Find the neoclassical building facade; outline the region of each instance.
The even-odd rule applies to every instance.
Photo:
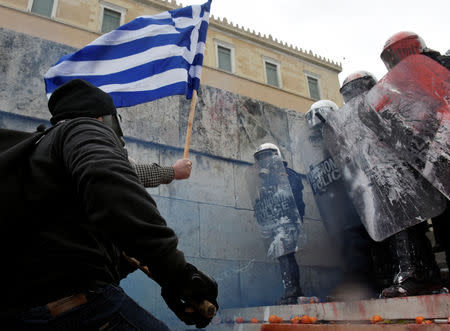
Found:
[[[281,108],[292,109],[304,113],[316,99],[329,99],[341,106],[342,100],[339,91],[338,75],[342,70],[341,65],[309,51],[303,50],[273,38],[234,24],[225,18],[221,19],[212,16],[207,37],[202,84],[225,90],[269,103]],[[0,27],[71,46],[77,48],[81,48],[102,34],[132,20],[141,15],[151,15],[180,7],[175,1],[151,0],[0,0]]]

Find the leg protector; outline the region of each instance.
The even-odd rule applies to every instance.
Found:
[[[387,288],[382,291],[381,297],[393,297],[429,294],[439,290],[439,270],[436,263],[430,242],[425,234],[426,230],[426,224],[422,223],[393,235],[389,240],[391,253],[393,258],[395,273],[393,285]]]
[[[296,304],[298,297],[303,295],[300,285],[300,278],[299,269],[294,253],[291,253],[286,255],[280,256],[278,259],[280,266],[281,273],[284,290],[284,294],[279,301],[278,304]]]

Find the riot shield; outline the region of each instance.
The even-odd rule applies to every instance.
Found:
[[[434,216],[438,215],[445,209],[445,197],[406,162],[398,158],[397,154],[371,130],[362,123],[358,115],[358,107],[364,104],[365,93],[350,100],[336,112],[334,112],[328,117],[323,129],[324,142],[342,173],[342,178],[357,211],[370,236],[377,241],[381,241],[400,231]]]
[[[304,247],[306,241],[306,237],[298,210],[294,199],[285,168],[280,157],[275,153],[264,151],[255,154],[256,163],[247,171],[246,176],[247,184],[251,195],[255,216],[259,226],[261,234],[264,238],[270,238],[270,243],[267,255],[274,259],[287,254],[295,252],[300,248]]]
[[[345,229],[357,227],[361,225],[358,215],[352,202],[347,193],[341,178],[341,174],[330,154],[323,143],[323,138],[321,129],[323,125],[321,121],[316,121],[313,126],[309,126],[305,121],[302,128],[297,132],[301,137],[302,145],[300,149],[300,157],[303,162],[305,168],[308,172],[307,174],[314,196],[318,208],[326,229],[330,236],[341,246],[343,241]]]
[[[446,197],[450,199],[450,156],[449,152],[450,144],[450,75],[449,70],[431,59],[423,55],[411,55],[399,63],[374,86],[366,96],[366,104],[360,107],[359,114],[362,121],[370,128],[403,159],[413,167]]]

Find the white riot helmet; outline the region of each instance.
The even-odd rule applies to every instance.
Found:
[[[276,163],[276,159],[281,162],[281,154],[279,148],[275,145],[271,143],[264,143],[257,148],[254,154],[254,157],[258,165],[259,173],[260,176],[265,176],[270,175],[271,169]]]
[[[312,127],[320,123],[325,122],[327,116],[330,111],[337,111],[339,108],[335,103],[329,100],[319,100],[312,105],[305,115],[306,120],[309,126]]]
[[[256,149],[256,150],[254,154],[255,155],[260,152],[266,150],[271,150],[275,151],[278,155],[280,158],[281,156],[281,154],[279,149],[275,144],[269,143],[265,143],[261,145]]]

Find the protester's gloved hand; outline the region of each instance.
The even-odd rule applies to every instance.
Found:
[[[130,257],[129,257],[124,253],[126,252],[122,252],[119,263],[119,268],[120,278],[122,279],[126,277],[131,273],[137,270],[140,266],[140,262],[134,258]]]
[[[198,305],[206,300],[215,306],[216,310],[218,309],[217,299],[218,291],[218,287],[216,281],[198,270],[192,264],[188,264],[176,283],[169,284],[162,288],[161,294],[170,309],[175,313],[178,318],[188,325],[194,325],[198,328],[206,327],[214,316],[207,317],[201,314],[198,310]]]

